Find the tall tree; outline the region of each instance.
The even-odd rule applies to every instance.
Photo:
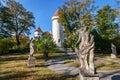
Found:
[[[12,15],[9,14],[8,11],[10,9],[4,6],[1,6],[0,9],[0,37],[3,37],[1,38],[6,37],[11,37],[12,35],[12,31],[10,29],[12,28],[9,26],[12,26],[12,22],[11,19],[12,19]]]
[[[4,21],[4,19],[4,18],[2,18],[4,24],[5,22],[5,25],[2,26],[5,28],[2,28],[4,32],[6,29],[6,33],[11,34],[16,36],[16,43],[19,47],[20,43],[20,39],[19,41],[20,35],[26,35],[30,34],[30,30],[32,27],[36,27],[34,25],[34,17],[32,13],[32,12],[27,11],[22,5],[22,4],[19,3],[13,0],[8,0],[6,3],[6,5],[7,9],[4,16],[2,16],[6,18],[5,19],[5,20],[9,20],[8,21]],[[11,15],[7,17],[5,15],[7,14]],[[6,28],[5,26],[6,25]],[[12,33],[9,33],[10,32]]]
[[[93,12],[95,8],[92,4],[93,0],[80,0],[82,1],[75,0],[71,0],[69,1],[64,3],[62,7],[60,7],[59,12],[60,15],[58,16],[60,16],[59,21],[64,27],[65,29],[65,33],[67,37],[67,41],[69,41],[68,44],[71,44],[71,40],[73,40],[72,42],[74,41],[75,37],[72,37],[76,35],[76,31],[83,27],[87,27],[86,26],[91,28],[94,22],[92,12],[93,14]]]
[[[115,38],[118,34],[118,25],[115,21],[117,16],[117,13],[115,9],[113,9],[108,5],[107,5],[102,8],[103,9],[98,10],[96,17],[95,15],[96,23],[97,28],[98,26],[98,31],[102,38],[107,39],[105,40],[109,40]]]
[[[120,0],[116,0],[117,4],[117,8],[116,11],[118,12],[117,19],[119,27],[119,35],[120,33]]]
[[[96,16],[95,17],[96,21],[96,25],[98,33],[102,38],[104,42],[105,41],[103,45],[101,45],[105,47],[104,48],[110,52],[112,48],[112,45],[117,46],[117,49],[119,47],[117,42],[116,39],[118,39],[119,35],[119,29],[118,24],[116,20],[117,14],[116,10],[112,8],[108,5],[105,6],[99,10],[98,11]],[[114,53],[113,50],[112,53]]]

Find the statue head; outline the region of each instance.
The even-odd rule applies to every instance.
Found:
[[[88,31],[89,27],[84,27],[83,31],[86,31],[84,32]]]
[[[35,42],[35,38],[31,38],[30,42]]]

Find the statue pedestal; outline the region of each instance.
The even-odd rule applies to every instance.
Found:
[[[82,71],[82,69],[80,69],[79,74],[80,80],[101,80],[99,78],[99,74],[95,73],[91,74],[92,73],[87,73],[87,71],[83,72],[85,71]]]
[[[100,80],[99,77],[100,76],[93,76],[87,77],[80,75],[80,80]]]
[[[31,56],[29,56],[28,61],[28,62],[27,66],[30,67],[35,67],[35,59],[36,61],[35,57]]]
[[[111,58],[117,58],[116,55],[117,54],[111,53]]]

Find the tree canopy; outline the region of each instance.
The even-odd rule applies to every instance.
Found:
[[[91,0],[80,1],[76,0],[71,0],[69,1],[64,3],[62,7],[59,8],[59,15],[60,13],[59,18],[60,16],[59,21],[64,27],[65,29],[64,33],[65,32],[67,39],[68,40],[66,40],[69,45],[67,46],[71,47],[70,46],[74,47],[74,45],[77,39],[75,38],[77,38],[76,35],[78,30],[83,27],[87,27],[86,26],[90,28],[94,25],[93,13],[96,8],[93,4],[92,6],[93,1]],[[74,43],[71,43],[72,42]]]
[[[20,35],[28,35],[30,34],[30,30],[33,26],[33,28],[35,27],[34,24],[34,17],[32,13],[32,12],[26,10],[22,5],[22,4],[19,3],[13,0],[9,0],[6,2],[6,6],[0,7],[0,14],[1,12],[0,17],[0,25],[1,23],[0,30],[1,31],[0,34],[2,34],[4,37],[4,33],[5,35],[8,34],[8,36],[13,35],[17,36],[16,37],[16,43],[19,47],[20,43],[19,39]]]
[[[98,31],[102,38],[107,39],[107,40],[115,38],[118,34],[118,23],[114,22],[116,21],[117,13],[115,9],[113,9],[108,5],[105,6],[99,10],[97,11],[97,15],[95,16],[96,22],[96,27],[98,27]]]
[[[83,28],[84,27],[89,27],[89,28],[93,34],[95,34],[99,35],[99,39],[102,39],[98,41],[100,41],[104,43],[104,42],[108,41],[108,43],[108,44],[105,44],[108,45],[108,47],[110,47],[109,42],[110,41],[114,40],[115,38],[119,36],[119,28],[117,20],[116,22],[117,16],[118,13],[117,13],[116,9],[115,9],[108,5],[101,7],[103,8],[99,8],[96,6],[94,6],[94,0],[69,0],[69,1],[64,3],[59,9],[59,22],[64,26],[65,30],[64,32],[65,32],[67,38],[66,43],[70,45],[67,46],[71,47],[75,47],[75,45],[74,45],[77,40],[78,36],[77,34],[78,34],[77,32],[78,30]],[[98,36],[95,35],[95,41],[97,41],[98,40]],[[100,43],[99,46],[101,45]]]

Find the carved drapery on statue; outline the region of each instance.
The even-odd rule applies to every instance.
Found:
[[[30,55],[33,56],[33,54],[37,51],[36,47],[34,43],[35,39],[31,39],[30,46]]]
[[[95,74],[94,59],[94,36],[89,32],[88,27],[84,27],[86,28],[83,28],[83,30],[79,31],[79,38],[76,44],[76,52],[77,54],[81,65],[80,70],[80,74],[82,74],[84,76],[90,76],[88,77],[92,76],[96,76],[93,74]]]
[[[116,46],[112,43],[111,42],[111,47],[112,53],[111,54],[111,58],[116,58],[117,57],[117,53]]]

